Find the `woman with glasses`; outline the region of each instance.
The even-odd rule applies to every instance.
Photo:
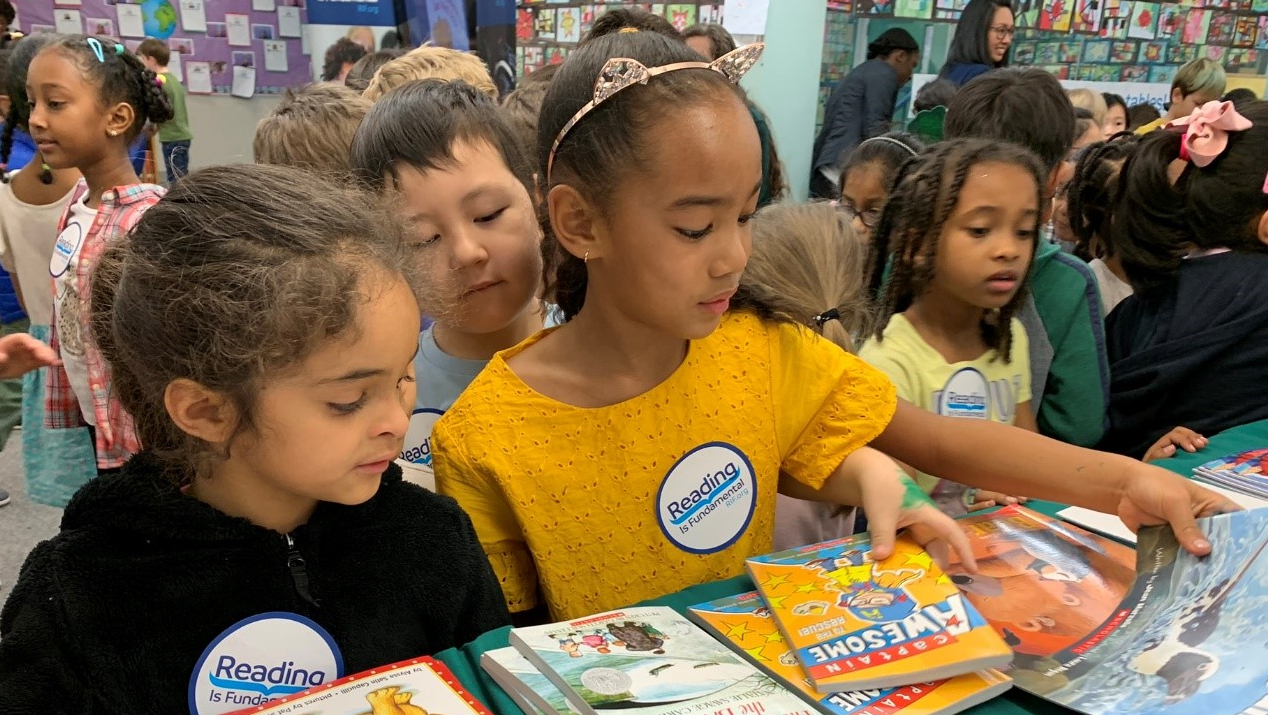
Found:
[[[944,65],[939,76],[961,86],[980,75],[993,69],[1008,66],[1008,54],[1015,35],[1015,24],[1014,15],[1008,0],[971,0],[962,13]]]

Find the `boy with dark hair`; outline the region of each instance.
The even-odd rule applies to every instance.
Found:
[[[159,76],[174,111],[174,117],[157,128],[166,168],[169,185],[173,185],[189,171],[189,157],[192,140],[185,100],[186,92],[179,79],[167,68],[171,58],[170,48],[162,40],[147,38],[139,44],[136,54],[149,69]]]
[[[1019,316],[1029,336],[1033,394],[1041,433],[1078,446],[1095,446],[1104,432],[1108,406],[1109,374],[1102,309],[1096,279],[1083,261],[1062,252],[1054,241],[1041,240],[1030,268],[1032,292]],[[1074,109],[1058,80],[1043,70],[1006,68],[991,72],[965,85],[953,99],[947,114],[945,132],[946,138],[973,137],[1005,141],[1033,149],[1050,172],[1045,195],[1051,198],[1060,164],[1074,144],[1076,126]],[[1049,201],[1045,208],[1045,222],[1052,206]]]

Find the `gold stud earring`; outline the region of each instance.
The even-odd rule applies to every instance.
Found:
[[[588,259],[589,251],[587,250],[584,255],[583,258],[583,264],[588,264]]]
[[[112,137],[117,136],[118,133],[117,130],[109,130],[109,135]]]

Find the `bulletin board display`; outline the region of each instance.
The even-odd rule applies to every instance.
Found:
[[[548,64],[559,64],[591,28],[595,20],[611,9],[637,7],[664,17],[681,31],[696,23],[723,24],[723,2],[652,3],[628,2],[596,3],[571,0],[520,0],[517,6],[516,31],[516,55],[517,75],[522,77]]]
[[[166,41],[173,53],[169,68],[192,94],[230,94],[246,97],[256,94],[278,94],[291,87],[312,81],[305,0],[57,0],[20,3],[20,29],[27,33],[56,32],[67,34],[92,34],[114,38],[133,52],[146,36]]]

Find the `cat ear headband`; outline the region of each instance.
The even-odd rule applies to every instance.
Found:
[[[765,44],[758,43],[740,48],[711,62],[682,62],[651,68],[645,66],[636,60],[625,58],[612,58],[604,65],[594,85],[593,98],[568,120],[554,140],[548,158],[546,179],[549,183],[556,153],[570,131],[589,113],[621,91],[638,84],[646,85],[653,77],[670,72],[689,69],[705,69],[717,71],[735,85],[754,66],[761,57]]]

